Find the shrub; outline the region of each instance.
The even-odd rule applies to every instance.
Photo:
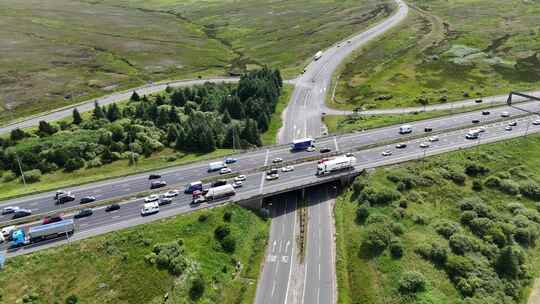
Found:
[[[519,185],[515,182],[511,180],[507,179],[502,179],[498,188],[501,192],[511,195],[517,195],[519,192]]]
[[[2,181],[6,183],[12,181],[16,179],[17,177],[15,173],[11,171],[6,171],[2,176]]]
[[[84,160],[81,158],[70,158],[66,163],[64,167],[65,167],[65,170],[69,172],[77,170],[83,167],[84,167]]]
[[[449,238],[460,229],[460,225],[458,223],[448,220],[440,220],[434,224],[435,228],[435,231],[446,238]]]
[[[465,235],[460,233],[457,233],[452,235],[449,239],[449,243],[450,247],[454,253],[461,255],[465,254],[467,252],[471,251],[473,248],[473,242],[469,237]]]
[[[190,299],[194,301],[195,301],[201,298],[204,293],[205,288],[205,284],[204,280],[200,277],[197,277],[191,282],[191,286],[189,290]]]
[[[390,228],[392,232],[396,235],[401,235],[403,234],[405,229],[403,225],[400,223],[393,222],[390,224]]]
[[[518,247],[514,246],[508,246],[503,248],[499,254],[495,263],[495,268],[497,272],[500,276],[509,278],[514,279],[518,277],[521,273],[521,266],[524,262],[524,255],[522,251]]]
[[[455,184],[459,185],[463,185],[465,182],[466,178],[465,174],[462,173],[455,170],[448,170],[443,172],[443,176],[445,179],[453,181]]]
[[[39,169],[36,169],[32,170],[24,172],[25,181],[28,183],[34,183],[40,181],[42,175],[40,170]]]
[[[65,301],[66,304],[78,304],[79,302],[79,300],[77,296],[75,295],[71,295],[67,297]]]
[[[365,206],[361,206],[357,208],[356,213],[356,222],[361,224],[362,222],[363,224],[368,217],[369,215],[369,209]]]
[[[392,240],[389,247],[390,252],[393,258],[401,258],[403,255],[403,247],[402,243],[398,240]]]
[[[540,187],[537,183],[530,181],[523,183],[519,186],[519,190],[520,192],[523,196],[536,201],[540,201]]]
[[[467,210],[462,213],[460,217],[460,221],[465,225],[470,225],[470,222],[478,217],[477,213],[475,211]]]
[[[206,214],[202,214],[198,217],[198,221],[200,222],[204,222],[208,219],[208,215]]]
[[[490,188],[498,188],[501,182],[500,178],[499,178],[495,176],[490,176],[484,181],[484,185]]]
[[[479,192],[483,190],[483,186],[481,182],[476,180],[474,180],[472,184],[472,190],[473,190],[477,192]]]
[[[367,224],[386,223],[390,221],[389,220],[387,216],[383,214],[378,213],[370,216],[367,220]]]
[[[232,218],[232,213],[230,211],[226,211],[223,216],[223,220],[226,222],[230,222]]]
[[[420,273],[415,271],[408,271],[403,274],[399,281],[399,291],[404,294],[412,293],[416,293],[425,290],[425,280],[424,276]]]
[[[423,215],[421,214],[414,214],[411,219],[416,224],[420,225],[424,225],[428,224],[429,220]]]
[[[445,263],[447,273],[449,274],[451,278],[465,277],[475,268],[472,262],[469,258],[461,256],[451,255],[447,258],[446,265]]]
[[[369,227],[367,231],[367,236],[364,241],[364,244],[371,252],[376,254],[384,250],[389,244],[392,237],[392,233],[388,228],[383,225],[375,225]]]
[[[188,266],[188,261],[184,256],[184,252],[181,246],[180,242],[169,242],[171,243],[157,244],[153,247],[153,252],[155,255],[155,262],[158,267],[166,269],[173,275],[181,275]],[[148,261],[152,259],[152,255],[148,255],[144,257]]]
[[[484,175],[490,172],[489,168],[485,167],[485,166],[474,163],[470,163],[466,165],[465,169],[465,173],[470,176],[474,177],[480,175]]]
[[[519,227],[521,228],[516,228],[514,235],[514,239],[521,245],[525,247],[534,246],[536,238],[537,238],[537,232],[534,230],[530,228],[525,228]]]
[[[225,237],[225,238],[221,240],[221,245],[224,251],[228,253],[232,253],[235,251],[236,245],[236,240],[230,235],[229,235]]]
[[[436,243],[432,243],[431,245],[425,244],[420,245],[414,249],[415,253],[437,265],[444,265],[446,261],[448,256],[448,252],[446,248]]]
[[[221,241],[222,240],[230,234],[230,228],[227,226],[222,225],[220,226],[219,226],[215,229],[214,234],[216,238],[217,239]]]
[[[400,194],[397,190],[393,189],[381,188],[367,187],[360,193],[359,200],[362,201],[367,202],[373,205],[385,205],[390,203],[400,198]]]

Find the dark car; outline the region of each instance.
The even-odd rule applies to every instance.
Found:
[[[172,198],[163,197],[158,201],[158,205],[160,206],[170,204],[172,203]]]
[[[407,147],[408,146],[404,143],[400,143],[396,145],[397,150],[398,149],[402,149]]]
[[[86,208],[81,210],[76,214],[74,216],[75,219],[91,216],[93,214],[93,210],[88,208]]]
[[[320,153],[327,153],[331,152],[331,149],[329,148],[321,148],[320,151]]]
[[[227,184],[227,181],[223,179],[219,179],[221,180],[214,181],[211,185],[211,187],[216,187],[221,186]]]
[[[477,99],[476,98],[475,103],[481,103],[484,101],[481,99]]]
[[[68,202],[73,201],[75,200],[75,196],[71,195],[61,195],[63,196],[59,196],[56,203],[59,204],[67,203]]]
[[[267,170],[266,174],[269,175],[271,175],[278,174],[278,170],[277,168],[273,168],[269,170]]]
[[[475,119],[471,121],[473,122],[471,123],[479,123],[480,121],[481,120]]]
[[[434,129],[430,127],[426,127],[425,129],[424,127],[424,132],[432,132],[433,130]]]
[[[64,219],[60,216],[59,215],[55,216],[48,216],[44,218],[43,217],[42,223],[43,225],[57,222],[61,221]]]
[[[164,181],[153,181],[155,182],[151,182],[150,188],[152,189],[159,188],[166,186],[168,184]]]
[[[14,212],[12,219],[16,219],[24,217],[29,216],[32,214],[32,211],[28,209],[18,209],[18,210]]]
[[[490,111],[482,111],[482,115],[490,115]]]
[[[237,162],[238,160],[235,158],[226,158],[225,160],[225,164],[232,164]]]
[[[161,175],[157,174],[150,174],[148,179],[150,180],[154,179],[158,179],[161,178]]]
[[[112,204],[106,207],[105,212],[109,212],[119,210],[121,208],[120,205],[115,203],[116,204]]]
[[[93,196],[85,196],[87,197],[82,197],[80,200],[80,204],[84,204],[92,202],[93,202],[97,199]]]

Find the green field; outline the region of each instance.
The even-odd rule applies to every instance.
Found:
[[[390,0],[374,0],[316,1],[296,0],[285,2],[246,0],[241,2],[231,1],[124,0],[80,1],[53,0],[39,1],[19,1],[10,0],[0,3],[0,49],[2,53],[0,63],[0,123],[28,115],[49,110],[152,81],[238,73],[263,65],[283,69],[286,77],[297,74],[315,52],[387,16],[393,9]]]
[[[214,303],[253,303],[260,266],[264,255],[269,224],[250,211],[231,204],[226,207],[200,211],[91,238],[55,248],[9,259],[4,269],[0,274],[0,303],[72,303],[65,300],[71,295],[77,296],[79,303]],[[156,244],[180,244],[183,250],[179,258],[186,265],[173,275],[160,261],[162,254],[158,254],[155,264],[149,262]],[[226,252],[214,235],[214,229],[219,226],[227,226],[231,235],[226,237],[236,241],[235,251],[231,253]],[[189,295],[193,280],[200,276],[205,283],[204,293],[198,301],[191,301]],[[224,213],[232,214],[230,222],[225,221]]]
[[[377,169],[357,178],[350,189],[340,196],[335,208],[336,226],[337,270],[339,303],[431,303],[435,304],[456,303],[525,303],[534,277],[540,276],[540,247],[536,245],[540,224],[540,164],[539,134],[429,158],[425,161],[417,161]],[[410,284],[410,280],[404,281],[412,270],[422,275],[424,284]]]
[[[540,35],[538,29],[531,25],[540,23],[540,4],[534,1],[502,0],[477,0],[473,1],[451,0],[441,0],[421,1],[409,1],[412,5],[409,16],[404,23],[377,41],[373,42],[342,67],[336,93],[336,100],[330,104],[338,108],[353,108],[361,106],[368,108],[379,108],[415,106],[507,93],[512,90],[520,91],[540,88],[540,59],[537,54],[540,43]]]

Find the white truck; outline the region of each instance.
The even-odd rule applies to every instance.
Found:
[[[400,126],[399,133],[402,134],[407,134],[412,132],[413,131],[412,126],[407,124],[408,125],[404,125]]]
[[[60,221],[48,224],[30,227],[28,231],[28,237],[31,243],[44,239],[65,235],[68,235],[74,233],[74,219],[66,219]]]
[[[156,201],[152,201],[154,202],[145,203],[141,209],[141,215],[144,216],[156,213],[160,212],[159,211],[159,203]]]
[[[318,51],[314,56],[314,58],[313,56],[314,60],[318,60],[319,59],[323,56],[323,52],[322,51]]]
[[[219,186],[208,189],[208,191],[205,195],[206,200],[213,200],[221,198],[235,195],[235,191],[234,187],[230,184]]]
[[[351,155],[340,156],[335,158],[324,161],[318,164],[317,169],[317,176],[322,176],[334,172],[344,170],[348,170],[353,169],[356,162],[356,158]]]
[[[222,169],[227,167],[227,166],[224,161],[220,161],[216,162],[213,162],[208,165],[208,172],[212,172],[221,170]]]

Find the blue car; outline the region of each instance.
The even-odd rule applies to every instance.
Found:
[[[226,158],[225,161],[226,164],[230,164],[238,162],[237,161],[237,159],[235,158]]]

